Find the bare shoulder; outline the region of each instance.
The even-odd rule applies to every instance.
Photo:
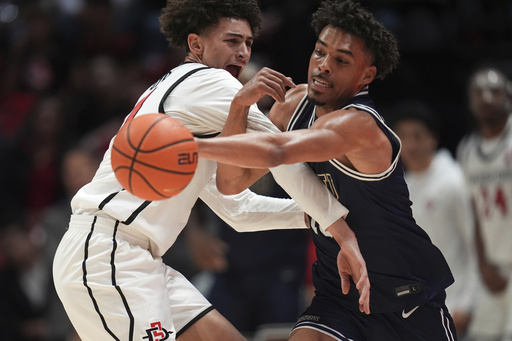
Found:
[[[275,102],[271,109],[269,113],[269,118],[281,131],[285,130],[291,117],[299,104],[306,94],[307,90],[307,84],[301,84],[291,89],[286,93],[286,97],[284,102],[282,103]]]
[[[389,140],[386,135],[378,125],[374,117],[367,112],[358,110],[354,108],[350,108],[347,110],[337,110],[322,116],[313,124],[312,128],[325,129],[334,133],[338,145],[344,145],[343,152],[344,156],[339,160],[361,172],[369,174],[375,174],[383,171],[387,169],[391,163],[392,153],[392,148]]]
[[[380,130],[374,118],[369,113],[353,108],[343,109],[337,110],[322,116],[315,122],[314,126],[319,127],[327,127],[334,129],[349,130],[357,134],[374,134],[379,132]]]

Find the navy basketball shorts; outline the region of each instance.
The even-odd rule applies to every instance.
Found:
[[[343,341],[439,341],[452,341],[457,340],[455,329],[451,316],[443,303],[431,302],[411,309],[398,312],[375,314],[367,315],[358,311],[348,310],[331,298],[323,295],[317,296],[313,299],[312,303],[301,316],[293,329],[309,328],[330,336],[336,340]]]

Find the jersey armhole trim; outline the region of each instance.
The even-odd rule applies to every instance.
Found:
[[[165,93],[160,102],[159,105],[158,109],[159,113],[165,113],[164,107],[164,103],[167,98],[169,95],[176,87],[178,85],[188,77],[193,74],[201,70],[208,69],[210,69],[210,67],[200,67],[195,69],[191,70],[181,77],[174,83],[173,83]]]

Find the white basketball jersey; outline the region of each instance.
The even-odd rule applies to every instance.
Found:
[[[479,134],[473,133],[462,140],[457,150],[458,158],[464,171],[471,194],[476,205],[477,214],[488,257],[493,263],[508,268],[512,265],[512,136],[512,121],[510,115],[505,130],[501,135],[491,140],[484,139]]]
[[[216,171],[216,162],[200,158],[194,177],[186,188],[179,194],[166,200],[147,202],[125,191],[116,179],[111,167],[111,157],[112,139],[108,148],[93,180],[78,191],[71,203],[73,213],[95,215],[111,218],[125,223],[148,237],[151,243],[151,250],[154,255],[162,255],[172,245],[187,222],[192,208],[202,191],[205,197],[204,201],[219,206],[220,197],[211,194],[215,189],[214,183],[205,188]],[[228,114],[231,101],[242,85],[225,70],[210,68],[200,70],[188,77],[181,83],[166,97],[168,89],[181,77],[191,70],[205,66],[200,64],[190,63],[175,68],[147,90],[140,98],[132,114],[140,115],[159,112],[159,107],[163,98],[165,98],[163,105],[165,113],[177,118],[182,122],[196,135],[206,135],[220,133]],[[271,131],[279,131],[254,105],[250,111],[247,125],[248,130]],[[304,224],[300,209],[292,205],[287,208],[295,212],[287,215],[283,213],[282,221],[274,220],[276,227],[281,223],[299,226]],[[256,218],[244,217],[236,216],[236,224],[256,224],[263,226],[261,214]],[[221,218],[233,221],[234,217],[226,216]],[[244,222],[239,219],[247,218]]]

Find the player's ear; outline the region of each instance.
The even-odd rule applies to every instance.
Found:
[[[202,40],[202,38],[198,35],[194,33],[190,33],[188,36],[188,46],[191,52],[195,54],[195,55],[202,56],[202,55],[204,51],[204,46]]]
[[[372,65],[365,70],[363,74],[363,82],[364,84],[368,84],[372,82],[374,80],[377,70],[375,66],[373,65]]]

